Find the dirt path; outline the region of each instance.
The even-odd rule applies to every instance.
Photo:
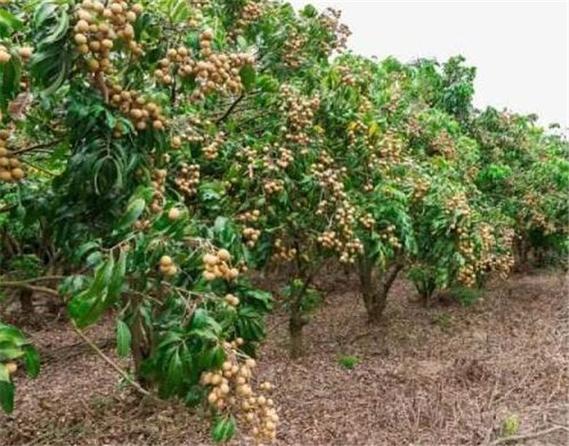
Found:
[[[564,445],[569,443],[568,418],[569,360],[568,350],[569,318],[566,289],[556,275],[543,274],[519,276],[489,289],[483,300],[468,308],[440,303],[426,309],[411,301],[415,293],[406,282],[397,282],[383,325],[372,328],[365,323],[365,315],[347,279],[340,277],[324,286],[333,291],[306,330],[307,356],[292,364],[286,357],[287,338],[283,315],[273,315],[270,320],[271,334],[263,349],[259,374],[277,384],[275,399],[280,406],[279,445],[466,445],[491,444],[506,435],[527,436],[506,444]],[[82,352],[66,361],[48,361],[40,378],[32,382],[18,375],[17,409],[10,418],[0,414],[0,444],[90,445],[117,444],[188,445],[209,444],[207,428],[197,415],[169,403],[160,408],[144,402],[120,385],[115,374],[96,356]],[[79,342],[75,334],[61,324],[33,334],[44,351]],[[91,337],[102,342],[112,328],[109,322],[89,333]],[[339,365],[339,358],[350,355],[360,362],[351,370]]]

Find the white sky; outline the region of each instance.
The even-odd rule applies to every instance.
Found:
[[[483,1],[456,0],[452,1],[316,0],[289,0],[296,8],[310,3],[321,9],[329,6],[343,10],[343,20],[353,31],[348,46],[359,54],[382,58],[392,55],[403,61],[408,61],[421,57],[434,57],[441,61],[457,54],[463,54],[469,64],[477,67],[475,106],[480,107],[491,105],[500,109],[506,107],[519,113],[537,113],[543,125],[556,122],[567,128],[569,123],[569,0],[543,1]]]

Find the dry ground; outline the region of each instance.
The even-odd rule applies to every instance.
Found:
[[[568,395],[569,377],[567,289],[557,274],[542,273],[514,277],[509,282],[493,285],[481,301],[468,308],[440,302],[427,309],[414,302],[414,292],[406,281],[396,282],[383,325],[374,328],[366,324],[364,311],[353,291],[355,283],[341,275],[320,285],[329,290],[329,296],[306,330],[307,355],[301,361],[291,362],[286,357],[287,342],[285,316],[277,312],[269,319],[270,335],[263,349],[259,374],[278,385],[274,400],[280,405],[281,423],[277,445],[459,445],[500,444],[569,445]],[[119,384],[115,373],[101,360],[79,344],[80,339],[61,322],[49,324],[50,329],[31,333],[48,360],[39,379],[31,381],[18,374],[17,408],[12,416],[0,415],[0,445],[186,445],[209,444],[207,427],[199,414],[193,414],[174,404],[157,405],[141,399]],[[104,342],[112,327],[108,322],[88,332],[112,356],[112,345]],[[360,361],[354,369],[348,370],[337,361],[345,355],[356,356]],[[507,434],[520,437],[506,443]],[[242,437],[233,443],[248,444]]]

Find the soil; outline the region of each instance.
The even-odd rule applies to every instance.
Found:
[[[287,357],[286,315],[278,310],[269,318],[269,337],[262,349],[258,376],[276,384],[274,399],[279,407],[280,423],[277,445],[468,445],[489,444],[569,445],[569,317],[567,287],[559,273],[542,272],[511,277],[510,281],[493,284],[475,304],[465,307],[447,299],[435,302],[429,309],[418,303],[411,285],[404,280],[395,283],[382,324],[374,326],[367,325],[365,312],[355,292],[355,280],[339,273],[319,284],[328,296],[305,330],[306,356],[292,363]],[[64,321],[53,321],[30,334],[47,360],[39,378],[31,381],[18,371],[16,409],[11,416],[0,414],[0,445],[209,445],[209,427],[200,413],[192,413],[176,403],[158,403],[141,397],[121,382],[115,371],[83,344]],[[111,318],[86,333],[114,360]],[[239,437],[232,444],[250,444],[245,437]],[[346,367],[350,361],[357,363],[352,369]]]

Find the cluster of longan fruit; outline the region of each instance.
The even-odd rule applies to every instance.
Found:
[[[323,42],[323,49],[326,53],[330,53],[335,50],[341,50],[346,48],[348,37],[352,34],[348,26],[340,22],[341,15],[341,11],[333,8],[327,8],[319,17],[320,21],[324,26],[334,37],[333,41],[331,43]]]
[[[239,35],[243,34],[247,27],[251,24],[258,20],[262,15],[264,10],[263,6],[260,2],[250,1],[243,6],[240,12],[240,16],[235,23],[235,27],[231,34],[232,37],[234,38]]]
[[[215,137],[213,141],[207,145],[202,149],[204,157],[208,160],[213,160],[217,158],[219,153],[220,146],[224,143],[225,137],[225,132],[219,132]]]
[[[171,277],[175,276],[178,272],[178,268],[170,256],[165,255],[160,258],[159,265],[159,269],[162,274],[167,277]]]
[[[337,238],[337,235],[335,231],[331,230],[325,230],[317,239],[318,243],[324,247],[324,248],[331,249],[335,248],[340,242]]]
[[[274,241],[273,249],[273,253],[271,257],[273,261],[277,261],[288,262],[292,261],[295,257],[297,253],[296,248],[288,248],[283,245],[282,239],[278,238]]]
[[[337,247],[337,251],[340,255],[339,262],[346,263],[354,263],[356,255],[363,253],[364,248],[362,242],[355,235],[353,229],[356,223],[355,212],[355,208],[346,202],[345,200],[338,207],[334,215],[334,219],[339,230],[341,242]]]
[[[340,65],[336,67],[337,72],[339,73],[341,78],[340,82],[345,85],[352,86],[356,85],[357,81],[350,68],[346,66]]]
[[[179,73],[189,76],[195,76],[197,87],[191,96],[191,100],[196,101],[202,100],[207,94],[215,92],[237,94],[243,90],[243,85],[241,81],[240,70],[247,65],[253,65],[255,62],[255,58],[252,54],[243,53],[221,54],[213,53],[212,44],[214,36],[212,30],[205,30],[199,35],[200,54],[206,59],[185,66],[192,67],[191,72],[187,69]]]
[[[251,222],[253,223],[258,221],[261,215],[261,212],[257,209],[252,210],[254,211],[247,211],[243,213],[236,217],[237,222],[238,221],[245,222]]]
[[[210,5],[211,1],[212,0],[189,0],[189,2],[192,7],[199,8],[204,8]]]
[[[430,187],[430,183],[426,180],[422,178],[418,178],[414,183],[413,186],[413,193],[412,198],[415,200],[421,200],[427,193]]]
[[[366,213],[366,214],[360,217],[360,222],[364,228],[368,229],[372,229],[375,224],[375,219],[370,213]]]
[[[148,128],[152,128],[158,131],[164,130],[166,123],[166,119],[162,113],[161,106],[152,101],[148,101],[144,96],[134,90],[129,90],[123,89],[120,85],[112,83],[108,83],[111,104],[116,107],[129,118],[137,130],[142,131]]]
[[[129,49],[136,55],[142,54],[142,49],[134,39],[135,33],[133,24],[144,8],[139,4],[130,6],[126,1],[112,0],[106,4],[98,0],[83,0],[75,14],[77,20],[74,27],[74,41],[79,52],[86,56],[86,64],[90,71],[110,73],[113,67],[110,54],[118,39],[122,39],[126,42]]]
[[[328,154],[322,153],[318,161],[312,165],[311,172],[317,180],[320,187],[325,191],[329,193],[329,199],[322,199],[319,204],[316,213],[318,215],[322,215],[327,209],[333,213],[332,218],[336,231],[332,230],[328,230],[319,236],[317,240],[323,247],[336,250],[340,255],[340,262],[353,262],[356,254],[363,252],[363,246],[361,242],[355,235],[353,229],[356,224],[356,212],[354,207],[349,203],[342,180],[342,176],[348,170],[344,167],[340,169],[334,168],[332,159]]]
[[[233,343],[224,345],[227,355],[226,361],[222,365],[221,369],[211,372],[205,372],[202,376],[200,381],[202,385],[210,387],[207,399],[209,404],[218,411],[225,411],[231,413],[241,422],[245,423],[256,442],[274,440],[279,419],[273,400],[266,394],[274,389],[272,383],[264,382],[259,385],[257,393],[253,388],[252,377],[257,362],[253,359],[244,357],[236,348],[244,343],[241,338],[237,338]]]
[[[442,131],[438,133],[431,143],[431,149],[433,153],[439,154],[447,158],[452,158],[456,153],[455,144],[451,136],[446,130],[442,130]]]
[[[506,279],[511,272],[514,266],[515,262],[514,258],[512,254],[507,254],[503,255],[492,255],[488,263],[490,268],[498,274],[501,279]]]
[[[22,60],[27,63],[31,57],[33,52],[33,48],[28,46],[18,48],[18,53]],[[5,46],[0,44],[0,64],[4,64],[10,61],[12,57],[12,55],[9,50]]]
[[[366,192],[372,192],[374,189],[373,183],[370,180],[363,185],[363,191]]]
[[[288,149],[284,147],[278,147],[275,149],[269,146],[265,146],[262,150],[264,155],[262,161],[263,168],[268,172],[277,172],[282,169],[286,169],[294,160],[294,156],[292,150]]]
[[[466,219],[470,218],[472,212],[470,206],[466,197],[463,192],[459,192],[454,195],[445,201],[445,209],[447,214],[451,215],[456,214],[460,214]]]
[[[224,298],[224,302],[228,305],[232,307],[236,307],[238,306],[240,302],[239,298],[232,294],[227,294]]]
[[[159,67],[154,72],[155,77],[159,83],[166,85],[172,84],[175,75],[178,74],[183,77],[190,76],[193,72],[194,66],[195,64],[193,60],[190,56],[189,50],[185,46],[180,46],[178,49],[172,48],[168,49],[166,56],[159,61]]]
[[[227,280],[233,280],[237,278],[239,274],[239,269],[230,266],[231,255],[226,249],[220,249],[219,251],[205,254],[202,259],[204,267],[204,271],[203,276],[207,281],[211,281],[220,278]]]
[[[267,195],[271,195],[279,193],[283,191],[284,189],[284,181],[280,179],[267,179],[263,181],[263,188],[265,192]]]
[[[364,122],[359,119],[350,122],[347,127],[347,135],[349,140],[351,144],[354,144],[357,140],[359,136],[368,134],[368,127]]]
[[[304,97],[296,92],[291,86],[284,84],[281,88],[282,105],[281,103],[280,110],[286,118],[288,124],[282,129],[285,133],[284,137],[286,141],[293,144],[306,145],[310,142],[310,138],[307,132],[313,127],[313,118],[320,105],[320,100],[318,97],[308,98]]]
[[[391,92],[391,94],[389,100],[386,104],[384,104],[383,108],[387,114],[392,115],[396,113],[398,111],[401,104],[401,96],[402,98],[401,92],[399,88],[395,88],[395,90]]]
[[[180,171],[175,181],[176,185],[181,192],[188,197],[191,197],[197,194],[198,187],[200,180],[200,168],[199,164],[192,164],[182,163]]]
[[[7,143],[11,133],[7,130],[0,130],[0,181],[5,182],[21,181],[26,175],[21,166],[21,162],[14,156],[10,152],[7,147]]]
[[[249,146],[247,146],[239,149],[237,153],[237,157],[242,160],[246,163],[245,167],[247,171],[250,178],[252,178],[255,168],[256,170],[257,158],[257,151]],[[268,167],[265,160],[265,167]]]
[[[466,286],[474,286],[476,283],[476,269],[477,263],[475,259],[474,244],[465,231],[460,231],[459,234],[458,250],[465,259],[466,263],[460,266],[458,273],[458,280]]]
[[[154,191],[150,208],[151,213],[158,214],[162,212],[163,210],[164,199],[166,179],[168,174],[166,169],[156,169],[152,174],[152,178],[151,185],[154,189]]]
[[[243,237],[248,241],[246,243],[248,247],[254,247],[259,238],[261,234],[261,231],[252,227],[247,227],[243,229],[242,233]]]
[[[465,264],[460,267],[457,275],[458,281],[467,287],[472,287],[476,285],[476,274],[474,266],[471,264]]]
[[[411,138],[418,138],[422,135],[423,131],[423,129],[419,121],[416,116],[411,116],[407,121],[405,127],[406,134]]]
[[[337,169],[334,167],[332,158],[327,153],[321,153],[318,161],[311,166],[311,172],[317,181],[320,187],[330,193],[334,201],[340,200],[346,198],[346,194],[344,190],[344,185],[341,176],[347,172],[346,168]]]
[[[381,139],[380,143],[379,152],[380,156],[384,159],[395,161],[399,160],[400,158],[403,145],[401,140],[395,133],[391,131],[387,131]]]
[[[282,169],[286,169],[294,160],[294,156],[292,150],[288,149],[284,147],[279,147],[278,152],[278,156],[276,160],[276,164]]]
[[[511,271],[515,263],[513,255],[510,249],[512,245],[515,233],[510,229],[508,229],[501,231],[500,240],[501,245],[508,248],[507,252],[500,254],[490,253],[490,250],[496,245],[497,239],[493,236],[491,227],[487,224],[483,224],[480,230],[484,254],[484,256],[480,262],[479,268],[483,269],[485,268],[497,272],[502,279],[505,279]]]
[[[305,37],[295,32],[293,32],[285,41],[283,45],[283,61],[285,65],[289,68],[294,69],[299,68],[302,62],[302,50],[306,42]]]
[[[380,237],[384,240],[394,249],[401,249],[402,245],[397,236],[396,235],[396,226],[390,223],[384,230],[381,234]]]

